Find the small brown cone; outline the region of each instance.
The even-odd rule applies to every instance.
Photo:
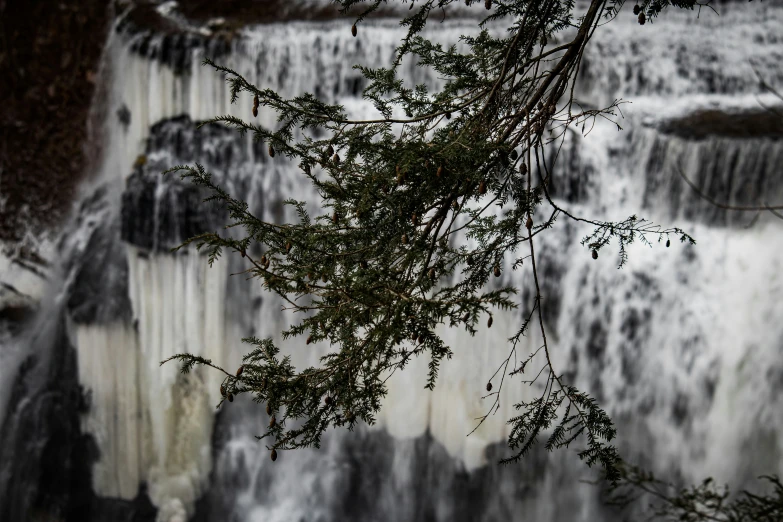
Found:
[[[267,261],[267,259],[265,255],[262,255],[260,262],[262,265],[266,265]]]
[[[598,253],[596,249],[592,250],[592,257],[594,260],[598,258]]]
[[[484,5],[485,5],[485,9],[490,10],[492,6],[492,0],[485,0]]]
[[[408,238],[407,234],[402,234],[401,239],[401,241],[403,245],[407,245],[408,243]]]
[[[491,382],[488,382],[486,386],[486,389],[488,392],[492,390],[492,386]]]
[[[518,153],[516,149],[512,149],[510,156],[511,160],[514,161],[518,158]]]
[[[286,253],[286,254],[290,253],[291,247],[291,243],[289,242],[287,242],[285,247]]]
[[[332,146],[330,144],[327,150],[327,156],[332,157],[334,153],[334,150]]]
[[[357,36],[357,26],[354,24],[351,29],[352,36],[355,37]]]
[[[328,281],[328,278],[326,274],[323,274],[322,277],[322,282],[325,283]]]
[[[312,335],[311,335],[307,337],[306,343],[307,345],[311,344],[313,340],[312,337]]]
[[[499,265],[495,265],[493,271],[495,278],[500,277],[501,273],[501,271]]]
[[[270,453],[270,457],[273,462],[277,460],[277,453],[275,449],[272,449]]]
[[[666,246],[668,249],[670,246],[670,240],[667,239]]]
[[[482,180],[479,185],[479,189],[478,191],[480,195],[484,195],[486,192],[486,184],[484,180]]]
[[[268,148],[268,152],[270,157],[274,157],[275,155],[275,151],[272,145],[270,144]]]
[[[442,177],[444,169],[443,170],[443,166],[439,166],[437,171],[436,176],[440,178],[441,177]]]
[[[244,370],[244,366],[240,366],[237,371],[236,373],[236,377],[240,377],[242,374]]]
[[[270,420],[269,425],[270,428],[274,428],[276,425],[276,417],[273,415]]]
[[[220,388],[220,392],[221,396],[225,396],[226,394],[225,386],[223,385],[221,385]]]
[[[430,268],[428,273],[430,278],[434,280],[436,275],[435,270],[434,268]]]
[[[523,176],[527,174],[527,167],[526,163],[522,162],[521,164],[520,162],[519,171],[522,176]]]
[[[526,228],[530,231],[533,227],[533,223],[532,216],[528,216],[528,218],[526,222]]]
[[[328,406],[332,404],[332,399],[330,396],[326,396],[324,400],[325,404]]]
[[[640,25],[644,25],[646,21],[646,17],[644,13],[645,12],[640,12],[638,16],[638,22]]]
[[[641,11],[641,7],[639,5],[635,5],[633,8],[633,13],[634,15],[638,15]]]
[[[232,393],[228,393],[227,399],[228,397],[229,402],[233,402],[234,398],[233,394]]]
[[[488,319],[487,323],[487,327],[490,329],[493,323],[493,319],[491,315]]]

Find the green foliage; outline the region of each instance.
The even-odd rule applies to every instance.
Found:
[[[733,495],[727,486],[719,486],[709,477],[697,485],[681,488],[658,479],[651,473],[636,467],[620,466],[621,482],[606,491],[608,503],[622,512],[628,512],[642,500],[648,500],[651,508],[652,519],[691,522],[775,522],[783,520],[783,485],[777,476],[765,476],[759,477],[762,487],[766,485],[769,492],[761,494],[745,490]]]
[[[408,30],[388,68],[356,67],[369,82],[362,95],[379,111],[377,120],[352,121],[344,108],[307,94],[289,98],[253,85],[234,70],[206,61],[228,80],[232,101],[248,95],[258,107],[278,114],[275,130],[228,115],[212,119],[268,144],[270,153],[296,162],[320,197],[325,215],[309,216],[303,202],[289,200],[299,219],[293,223],[268,223],[251,214],[246,203],[225,192],[200,165],[175,167],[170,170],[209,190],[229,210],[230,232],[206,234],[189,240],[208,252],[210,263],[229,250],[247,258],[248,274],[280,297],[301,319],[282,333],[285,338],[301,337],[332,346],[316,367],[299,370],[268,340],[246,339],[253,347],[238,375],[227,373],[221,391],[225,398],[248,392],[275,417],[265,435],[271,450],[318,446],[323,432],[330,426],[354,427],[359,420],[373,424],[391,372],[404,369],[412,357],[429,357],[429,370],[424,388],[434,389],[441,365],[454,354],[435,331],[439,325],[463,328],[468,336],[477,333],[479,318],[496,310],[518,309],[516,286],[490,284],[491,277],[500,277],[506,259],[517,270],[528,260],[535,280],[535,302],[520,328],[509,340],[509,354],[498,370],[499,386],[487,396],[495,401],[477,425],[498,409],[504,379],[522,375],[527,364],[541,367],[531,386],[542,376],[546,382],[538,399],[517,404],[508,443],[514,452],[504,463],[522,458],[546,430],[552,429],[545,446],[550,450],[584,442],[579,458],[604,468],[611,482],[617,479],[618,454],[610,443],[616,434],[610,419],[591,397],[565,382],[553,366],[544,328],[534,242],[535,236],[548,230],[559,215],[593,224],[597,229],[582,242],[594,253],[617,240],[622,266],[629,243],[677,235],[685,242],[693,240],[680,229],[663,229],[634,216],[620,223],[593,221],[577,216],[556,204],[548,194],[551,174],[541,161],[546,148],[563,141],[567,127],[615,117],[620,100],[601,110],[575,110],[572,104],[574,83],[589,37],[623,2],[592,1],[586,11],[578,11],[573,0],[522,0],[486,2],[489,11],[476,36],[462,37],[463,47],[436,45],[421,34],[431,14],[453,2],[429,0],[411,5],[410,14],[400,22]],[[398,74],[403,57],[412,57],[447,80],[444,89],[433,93],[424,85],[408,86]],[[543,343],[518,369],[510,366],[532,321],[538,323]],[[344,10],[357,5],[367,8],[356,22],[380,6],[380,1],[340,0]],[[182,354],[183,370],[206,361]],[[472,248],[459,242],[465,237],[472,239]],[[674,5],[693,7],[696,2],[679,2]],[[547,47],[547,41],[566,42]]]

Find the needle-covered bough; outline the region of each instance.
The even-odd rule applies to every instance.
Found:
[[[586,132],[599,118],[618,123],[621,99],[602,109],[582,108],[574,99],[574,87],[587,44],[601,25],[632,10],[621,1],[525,0],[486,0],[475,35],[462,37],[460,46],[442,46],[422,35],[432,15],[435,23],[461,8],[451,0],[411,2],[401,22],[406,31],[388,68],[357,67],[368,83],[362,95],[378,112],[374,119],[353,120],[341,105],[327,103],[308,93],[290,99],[248,81],[234,70],[206,61],[229,81],[232,102],[245,95],[253,99],[253,117],[260,109],[277,113],[275,129],[228,115],[212,119],[268,144],[268,153],[296,162],[321,199],[324,215],[309,216],[304,202],[289,200],[299,217],[295,223],[265,222],[249,212],[247,203],[226,192],[201,165],[172,167],[228,208],[231,222],[225,233],[207,233],[187,241],[207,250],[210,263],[229,249],[247,260],[249,272],[302,318],[283,332],[284,338],[301,336],[303,345],[323,341],[333,348],[316,367],[297,369],[270,339],[245,338],[253,347],[238,372],[227,372],[206,359],[186,354],[175,356],[185,373],[197,365],[208,365],[226,373],[220,392],[229,402],[240,393],[251,393],[272,417],[265,435],[273,461],[278,451],[317,445],[329,426],[355,427],[359,421],[373,423],[387,389],[386,380],[416,357],[430,358],[426,388],[435,388],[440,365],[454,354],[436,332],[439,324],[475,333],[483,316],[491,328],[493,310],[517,309],[517,287],[488,284],[507,267],[532,270],[534,299],[508,343],[508,354],[486,387],[491,404],[477,425],[499,408],[500,392],[507,378],[528,379],[537,399],[516,404],[518,415],[510,419],[509,455],[503,462],[517,461],[541,438],[548,450],[583,443],[579,456],[589,465],[599,464],[612,482],[617,480],[618,453],[611,444],[616,432],[611,420],[592,397],[568,384],[553,363],[544,325],[535,243],[537,235],[547,233],[559,216],[591,224],[593,231],[581,242],[593,257],[613,242],[619,246],[621,266],[626,260],[626,246],[635,241],[669,243],[669,237],[693,243],[693,239],[679,228],[664,229],[636,216],[614,223],[576,215],[550,197],[552,161],[568,130]],[[424,85],[409,86],[399,75],[403,60],[412,58],[446,80],[442,89],[433,92]],[[386,1],[339,0],[342,9],[356,20],[350,32],[362,39],[361,23]],[[632,8],[642,25],[670,5],[692,9],[701,5],[694,1],[647,0]],[[531,353],[521,353],[520,339],[536,324],[543,344]]]

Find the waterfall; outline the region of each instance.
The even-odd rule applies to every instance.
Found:
[[[518,465],[499,467],[515,402],[532,398],[536,392],[517,380],[505,381],[498,412],[466,438],[490,404],[481,400],[485,383],[508,353],[508,339],[532,304],[530,268],[513,271],[509,258],[502,274],[522,289],[520,312],[496,314],[492,329],[481,328],[475,337],[443,326],[438,332],[456,355],[443,364],[435,391],[424,390],[427,360],[418,360],[389,381],[389,392],[375,426],[327,432],[322,448],[283,453],[275,464],[255,436],[265,432],[266,414],[244,396],[218,410],[220,374],[202,367],[183,375],[174,363],[158,364],[176,353],[191,352],[233,369],[241,363],[243,336],[272,337],[299,368],[316,363],[328,347],[279,336],[292,319],[256,282],[232,275],[244,269],[241,258],[228,253],[211,267],[193,247],[170,251],[193,234],[220,229],[227,217],[221,209],[200,203],[204,193],[162,170],[177,164],[202,163],[228,191],[247,200],[255,215],[276,222],[295,219],[284,199],[306,200],[315,214],[319,203],[294,165],[220,125],[196,123],[226,113],[249,119],[252,100],[244,97],[231,106],[225,78],[200,63],[211,56],[258,84],[289,96],[310,91],[362,115],[372,108],[358,97],[365,84],[353,66],[389,64],[402,30],[391,22],[369,22],[355,39],[344,21],[273,24],[242,29],[231,41],[190,34],[160,34],[122,21],[112,33],[106,46],[104,156],[55,252],[60,260],[36,317],[23,333],[3,334],[0,376],[0,439],[0,519],[21,520],[44,486],[34,467],[45,468],[47,454],[41,450],[22,481],[24,448],[45,446],[46,437],[27,442],[26,435],[58,429],[38,418],[55,408],[48,403],[67,391],[79,439],[74,455],[83,457],[72,476],[89,477],[80,487],[105,503],[89,512],[90,520],[117,520],[133,509],[153,520],[495,520],[524,517],[534,520],[614,520],[585,479],[595,478],[570,449],[550,454],[539,450]],[[731,204],[783,201],[783,129],[772,121],[759,130],[759,103],[775,103],[760,91],[749,60],[769,83],[783,86],[783,12],[778,6],[727,6],[723,16],[672,12],[641,30],[630,16],[601,27],[589,48],[577,93],[579,102],[593,107],[624,99],[617,126],[603,121],[585,134],[569,130],[555,167],[554,197],[576,215],[619,220],[635,214],[689,231],[699,244],[633,245],[627,267],[617,271],[617,253],[605,248],[595,262],[579,241],[590,229],[560,217],[550,233],[539,236],[545,314],[555,365],[577,386],[597,397],[617,423],[621,455],[677,480],[696,481],[708,475],[742,488],[761,473],[783,473],[783,365],[777,356],[783,343],[783,249],[779,248],[783,222],[769,216],[724,212],[705,202],[683,182],[680,171],[712,198]],[[436,24],[430,32],[438,41],[451,42],[476,27],[469,20]],[[444,82],[430,71],[405,62],[405,80],[437,88]],[[522,343],[522,358],[541,343],[535,332]],[[275,115],[261,110],[260,123],[273,127]],[[733,126],[717,125],[715,118],[729,118]]]

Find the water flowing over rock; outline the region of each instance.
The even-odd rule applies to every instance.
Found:
[[[344,21],[273,24],[242,29],[231,39],[142,31],[127,21],[119,24],[108,38],[103,159],[58,247],[48,293],[38,298],[38,313],[20,330],[0,332],[0,519],[14,522],[39,509],[67,520],[205,521],[460,520],[614,520],[591,486],[577,481],[595,477],[571,452],[537,452],[518,466],[499,467],[514,403],[533,397],[529,387],[514,379],[504,384],[499,411],[468,438],[476,418],[484,413],[483,386],[509,351],[506,341],[532,303],[530,270],[501,270],[523,289],[521,313],[497,313],[493,327],[472,337],[443,327],[439,332],[456,355],[443,366],[435,392],[424,391],[426,360],[417,361],[393,380],[377,426],[352,432],[330,431],[321,449],[282,453],[274,465],[256,436],[264,431],[266,413],[243,397],[218,411],[220,374],[200,368],[184,376],[174,364],[158,365],[173,354],[191,352],[232,368],[240,364],[244,336],[272,337],[300,367],[315,363],[328,347],[280,338],[289,320],[274,298],[236,274],[244,268],[238,255],[227,255],[211,267],[193,247],[170,251],[191,235],[221,229],[227,217],[221,209],[200,203],[205,194],[163,170],[177,164],[202,163],[229,192],[243,197],[257,216],[277,222],[295,219],[284,199],[302,199],[318,214],[317,199],[293,164],[219,124],[196,125],[223,113],[250,118],[252,100],[243,98],[231,106],[225,78],[200,64],[205,56],[217,57],[255,83],[289,95],[310,91],[362,115],[372,108],[359,98],[364,85],[353,64],[388,64],[402,32],[393,22],[369,22],[355,39]],[[577,93],[580,103],[596,107],[622,97],[621,133],[612,123],[570,131],[555,165],[554,196],[576,215],[616,219],[635,214],[691,231],[699,245],[633,246],[629,266],[617,271],[618,258],[608,253],[594,261],[579,241],[590,228],[560,217],[551,233],[540,236],[546,325],[552,335],[554,362],[576,385],[596,395],[616,421],[623,456],[686,482],[712,475],[740,488],[762,473],[783,473],[783,408],[780,403],[783,335],[783,222],[764,215],[725,212],[702,200],[682,179],[683,174],[713,199],[736,205],[783,200],[783,142],[778,122],[759,123],[759,101],[772,102],[760,91],[748,59],[769,83],[783,86],[783,11],[773,6],[731,5],[722,16],[673,13],[640,31],[634,19],[620,18],[596,33]],[[433,37],[448,43],[475,26],[462,20],[433,27]],[[412,63],[405,63],[406,80],[438,87],[444,81]],[[275,116],[261,109],[259,122],[272,127]],[[522,350],[535,350],[541,341],[532,333]]]

